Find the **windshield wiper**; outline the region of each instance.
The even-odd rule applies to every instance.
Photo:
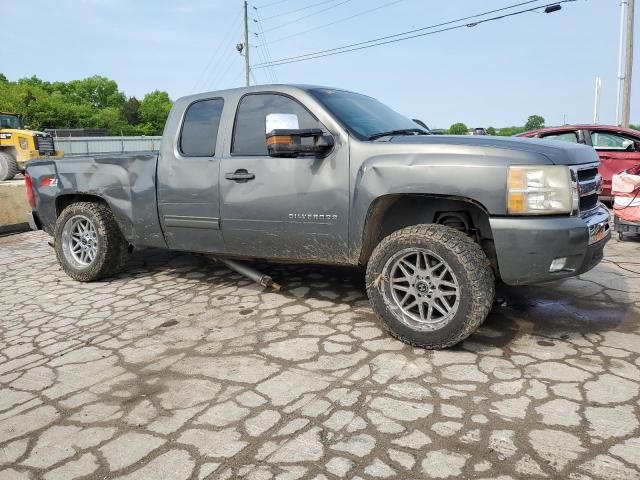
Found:
[[[397,135],[429,135],[428,131],[418,128],[411,128],[407,129],[400,129],[383,132],[376,133],[369,136],[366,140],[374,140],[381,137]]]

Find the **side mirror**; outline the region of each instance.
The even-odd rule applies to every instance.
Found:
[[[321,158],[327,155],[332,149],[334,145],[333,137],[329,135],[324,135],[322,129],[315,128],[313,129],[275,129],[266,134],[266,140],[269,157],[296,157],[301,154],[314,155]],[[303,142],[305,138],[312,139],[311,142]]]

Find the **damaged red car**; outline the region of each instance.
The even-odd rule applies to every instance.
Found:
[[[519,137],[540,138],[583,144],[593,146],[598,153],[600,160],[599,173],[603,176],[604,184],[600,199],[607,200],[612,200],[611,188],[613,175],[630,168],[640,163],[640,131],[609,125],[567,125],[560,127],[544,128],[523,133],[518,135]]]

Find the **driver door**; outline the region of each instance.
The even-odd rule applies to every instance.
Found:
[[[347,260],[348,246],[349,159],[347,139],[341,141],[334,136],[335,146],[325,159],[302,155],[296,158],[270,157],[267,152],[266,139],[266,116],[270,114],[296,115],[299,128],[321,128],[327,133],[327,129],[302,104],[292,97],[276,93],[245,94],[238,103],[232,140],[221,160],[220,180],[221,224],[226,252],[251,257],[341,262]]]

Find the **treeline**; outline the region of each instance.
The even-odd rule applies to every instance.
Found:
[[[172,103],[167,93],[157,90],[147,94],[140,100],[135,97],[128,97],[119,90],[116,82],[105,77],[95,76],[84,79],[67,82],[46,82],[34,76],[11,82],[0,72],[0,111],[20,114],[25,125],[37,130],[48,128],[106,128],[111,135],[157,135],[161,134]]]
[[[524,126],[517,126],[498,128],[498,129],[491,126],[486,129],[487,134],[501,136],[511,136],[545,127],[545,119],[539,115],[531,115],[528,118]],[[467,125],[461,122],[457,122],[450,126],[449,129],[434,129],[438,132],[453,135],[466,135],[470,130]],[[640,131],[640,125],[630,125],[630,128]]]

